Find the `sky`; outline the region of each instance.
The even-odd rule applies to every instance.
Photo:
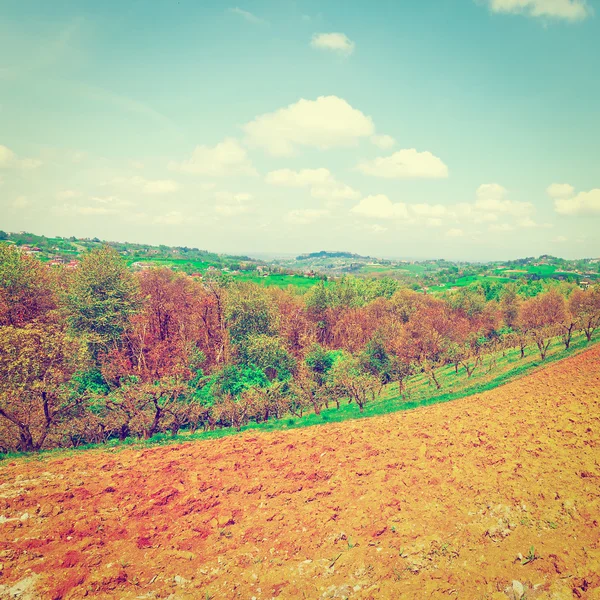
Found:
[[[600,0],[201,0],[0,0],[0,230],[195,247],[219,252],[288,254],[324,250],[345,250],[374,256],[485,261],[551,254],[568,258],[600,257]]]

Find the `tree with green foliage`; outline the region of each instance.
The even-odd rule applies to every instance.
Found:
[[[327,380],[328,374],[336,359],[340,353],[339,351],[329,351],[319,344],[315,343],[311,347],[305,357],[305,363],[312,374],[317,384],[321,387],[325,385]]]
[[[365,371],[379,378],[382,384],[386,384],[391,381],[390,364],[390,359],[383,340],[380,335],[376,335],[369,341],[359,357],[361,364]]]
[[[295,361],[279,337],[262,334],[250,335],[240,345],[238,352],[241,363],[250,366],[257,367],[262,370],[270,381],[277,380],[284,381],[290,378],[295,368]]]
[[[44,447],[49,437],[60,434],[60,427],[67,420],[72,419],[84,401],[73,382],[73,377],[77,372],[86,368],[88,355],[80,340],[64,332],[61,328],[47,324],[41,327],[30,324],[19,328],[11,326],[0,327],[0,417],[5,432],[1,437],[11,450],[36,451]]]
[[[79,267],[75,272],[66,293],[65,301],[68,321],[73,331],[85,337],[96,361],[100,352],[116,346],[127,327],[131,318],[141,307],[138,282],[114,249],[106,246],[97,250],[93,250],[84,256]]]
[[[51,310],[56,307],[56,300],[50,273],[40,261],[23,253],[14,246],[0,243],[0,325],[22,326],[35,320],[45,318]]]
[[[347,398],[349,402],[355,401],[362,413],[367,402],[374,399],[381,387],[380,379],[365,370],[358,357],[344,353],[335,363],[330,371],[329,386],[329,390],[332,396],[338,400],[342,398]]]
[[[320,281],[307,292],[305,296],[305,301],[307,312],[316,324],[317,330],[317,341],[321,344],[325,344],[329,342],[331,335],[331,325],[329,315],[329,310],[332,305],[332,298],[330,293],[324,282]]]
[[[512,329],[517,323],[521,299],[518,294],[517,284],[510,282],[503,286],[502,291],[500,294],[500,306],[503,319],[506,326]]]
[[[277,334],[277,323],[278,317],[275,304],[267,291],[263,288],[253,283],[241,283],[230,287],[226,312],[226,322],[232,343],[238,345],[244,342],[250,335],[265,335],[269,336]]]

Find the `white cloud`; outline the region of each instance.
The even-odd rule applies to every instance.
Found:
[[[553,183],[546,189],[547,195],[554,199],[561,198],[569,198],[573,196],[575,189],[572,185],[568,184]]]
[[[286,221],[293,224],[303,225],[312,223],[328,215],[330,211],[323,209],[299,209],[290,211],[286,217]]]
[[[57,199],[62,200],[66,200],[76,198],[80,196],[81,196],[80,192],[73,190],[68,189],[66,190],[62,190],[56,193],[56,195]]]
[[[492,12],[503,13],[523,14],[534,17],[547,17],[572,21],[584,20],[594,12],[585,0],[488,0],[489,5]]]
[[[318,199],[333,201],[348,199],[358,199],[360,196],[360,192],[336,180],[327,168],[307,169],[303,169],[296,171],[287,168],[269,172],[265,178],[266,183],[273,185],[291,187],[311,187],[311,196]]]
[[[333,32],[329,33],[322,33],[314,34],[310,44],[313,48],[329,50],[345,55],[349,55],[352,54],[355,48],[355,43],[346,36],[345,34],[337,32]]]
[[[324,185],[311,187],[311,195],[313,198],[331,201],[335,201],[352,199],[357,199],[361,196],[360,192],[345,184],[344,184],[334,180]]]
[[[140,161],[136,160],[132,160],[131,162],[130,160],[130,165],[132,168],[140,170],[144,168],[144,163]]]
[[[390,156],[386,157],[379,157],[373,160],[361,162],[357,166],[358,170],[367,175],[386,178],[443,178],[448,177],[448,168],[439,158],[427,151],[423,152],[419,152],[415,149],[404,149],[396,152]]]
[[[265,178],[266,184],[293,187],[302,187],[312,185],[317,185],[325,183],[333,179],[330,172],[327,168],[307,169],[302,169],[297,171],[287,168],[269,172]]]
[[[165,214],[156,216],[153,221],[153,222],[157,224],[170,225],[179,225],[183,223],[185,219],[184,215],[178,211],[171,211]]]
[[[481,221],[490,220],[495,220],[495,218],[485,218],[485,214],[500,215],[507,215],[524,218],[534,212],[534,207],[532,203],[516,201],[505,199],[508,192],[504,187],[496,183],[482,184],[476,191],[477,198],[474,207],[476,213],[475,218],[479,217]]]
[[[503,223],[499,224],[493,224],[488,227],[492,231],[502,231],[500,232],[512,231],[516,228],[515,227],[507,223]]]
[[[376,146],[384,150],[392,148],[396,143],[395,139],[392,136],[383,134],[378,134],[371,136],[371,142]]]
[[[176,192],[179,188],[179,184],[172,180],[148,180],[139,176],[130,178],[129,183],[141,189],[144,193],[153,194],[162,194]]]
[[[445,216],[448,211],[446,207],[440,204],[414,204],[410,205],[411,209],[416,216],[435,218],[439,218]]]
[[[95,202],[100,204],[107,205],[116,206],[120,207],[131,206],[132,202],[125,200],[123,200],[116,196],[94,196],[89,199]]]
[[[221,177],[235,175],[257,176],[257,173],[248,157],[245,149],[234,138],[227,138],[214,147],[202,146],[197,146],[193,152],[190,160],[179,163],[173,162],[169,163],[169,170],[178,171],[216,177]]]
[[[501,200],[490,198],[486,199],[478,199],[475,204],[475,208],[482,213],[500,214],[504,214],[516,217],[522,217],[530,214],[535,211],[532,203],[509,200]]]
[[[480,185],[476,192],[477,199],[490,199],[501,200],[507,195],[508,191],[504,187],[499,184],[495,183],[488,184],[484,184]]]
[[[63,207],[66,212],[73,212],[80,215],[103,215],[118,214],[119,210],[115,207],[105,206],[77,206],[75,205],[69,206],[66,205]]]
[[[234,204],[246,202],[252,200],[253,196],[248,193],[233,193],[226,191],[220,191],[215,193],[215,198],[220,202],[224,204]]]
[[[253,199],[252,195],[248,193],[233,193],[226,191],[220,191],[215,193],[215,197],[217,201],[215,207],[215,211],[218,215],[228,217],[251,212],[251,208],[247,203]]]
[[[454,228],[447,230],[445,234],[446,236],[451,238],[462,237],[464,236],[464,233],[462,229]]]
[[[228,9],[230,13],[237,15],[241,17],[247,21],[253,24],[265,24],[269,23],[264,19],[250,12],[242,9],[238,7]]]
[[[179,189],[179,185],[175,181],[169,180],[155,180],[153,181],[147,181],[143,184],[143,188],[146,193],[153,194],[159,194],[170,193],[175,191]]]
[[[3,145],[0,145],[0,166],[6,166],[11,164],[16,157],[13,151],[12,151],[7,147]]]
[[[553,241],[559,243],[563,243],[568,241],[568,238],[564,236],[560,235],[561,236],[557,236]]]
[[[538,223],[531,218],[527,217],[517,221],[517,225],[522,228],[551,228],[554,226],[549,223]]]
[[[38,160],[29,158],[19,158],[14,152],[4,145],[0,145],[0,168],[29,170],[34,169],[42,165],[42,162]]]
[[[68,215],[75,214],[87,216],[102,215],[112,215],[121,214],[124,208],[134,205],[131,201],[123,200],[116,196],[109,196],[97,197],[90,197],[91,204],[85,205],[64,203],[53,208],[59,214]]]
[[[600,188],[596,188],[586,192],[581,192],[571,198],[559,198],[555,200],[555,211],[560,214],[567,215],[600,215]]]
[[[367,227],[368,230],[375,234],[380,233],[387,231],[387,228],[378,224],[372,224]]]
[[[297,146],[307,146],[321,149],[354,146],[361,137],[367,137],[373,135],[374,127],[372,119],[337,96],[322,96],[314,100],[301,99],[295,103],[271,113],[260,115],[243,127],[249,144],[263,148],[273,155],[280,156],[291,155]]]
[[[433,228],[440,227],[443,225],[443,219],[439,218],[428,218],[426,221],[426,226],[429,227]]]
[[[394,203],[385,195],[379,194],[377,195],[371,195],[364,198],[355,206],[351,210],[351,212],[364,217],[379,219],[398,219],[409,220],[409,214],[406,203]]]
[[[30,200],[25,196],[18,196],[13,202],[13,207],[18,209],[25,208],[31,204]]]

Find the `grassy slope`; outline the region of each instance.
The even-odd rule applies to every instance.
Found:
[[[409,392],[405,397],[399,396],[397,384],[393,383],[384,387],[380,396],[373,402],[367,404],[362,414],[355,404],[342,404],[339,410],[334,407],[324,408],[319,416],[312,413],[306,414],[301,418],[289,417],[258,424],[252,423],[244,427],[240,431],[272,431],[293,429],[382,415],[450,401],[487,391],[514,380],[557,361],[581,352],[600,342],[600,337],[589,345],[582,333],[577,333],[573,338],[570,349],[566,351],[560,337],[553,340],[545,361],[541,361],[535,345],[528,347],[525,358],[521,360],[519,349],[513,349],[498,353],[495,367],[488,372],[490,356],[484,362],[469,379],[462,367],[457,375],[452,364],[437,370],[436,375],[442,387],[438,391],[423,374],[416,375],[407,380],[406,388]],[[185,441],[217,439],[239,433],[231,428],[212,431],[202,431],[191,434],[184,431],[174,438],[169,434],[159,434],[148,440],[138,440],[133,438],[123,441],[111,440],[104,447],[141,447],[176,443]],[[75,449],[59,449],[28,456],[30,460],[46,454],[66,453],[94,447],[94,444]],[[19,455],[9,454],[0,458],[13,458]]]
[[[271,274],[264,276],[259,276],[252,274],[242,274],[233,276],[235,281],[250,282],[266,286],[273,286],[285,289],[290,285],[300,289],[307,289],[315,285],[321,281],[317,278],[305,277],[301,275]],[[328,285],[329,281],[324,283]]]

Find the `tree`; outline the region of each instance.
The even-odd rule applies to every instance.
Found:
[[[103,361],[105,365],[110,361],[120,362],[119,376],[134,375],[145,381],[151,381],[166,376],[191,376],[189,372],[190,365],[201,363],[205,368],[207,354],[213,358],[205,323],[204,313],[206,294],[200,283],[189,277],[166,268],[146,270],[140,274],[139,281],[143,303],[141,308],[131,319],[121,344],[107,353]]]
[[[566,316],[564,299],[555,289],[527,300],[521,305],[519,313],[519,326],[524,332],[528,332],[537,346],[542,360],[545,360],[553,336],[558,334],[561,323],[565,321]]]
[[[136,377],[130,377],[108,395],[105,400],[108,417],[106,421],[111,424],[111,428],[122,440],[131,435],[148,439],[160,432],[168,430],[175,436],[182,427],[191,423],[195,416],[196,401],[192,396],[188,382],[179,377],[167,376],[152,382],[141,383]]]
[[[68,321],[74,332],[84,335],[88,341],[93,355],[97,361],[99,353],[117,345],[131,318],[140,308],[139,286],[132,273],[130,273],[116,251],[107,246],[94,250],[85,255],[75,273],[66,295],[66,302]]]
[[[600,286],[596,286],[585,291],[576,288],[571,295],[568,303],[570,311],[575,319],[576,327],[585,334],[587,341],[590,342],[596,329],[600,326]]]
[[[12,245],[0,244],[0,325],[22,326],[37,319],[45,318],[52,309],[56,308],[56,300],[49,272],[40,261],[23,253]]]
[[[231,289],[229,294],[226,313],[226,320],[232,342],[237,345],[242,344],[250,335],[275,335],[277,331],[277,323],[278,317],[275,304],[264,288],[252,283],[241,283]]]
[[[275,303],[277,311],[279,315],[278,324],[278,334],[285,341],[286,345],[296,357],[300,357],[304,348],[309,346],[316,341],[316,328],[307,315],[306,308],[302,297],[292,293],[288,290],[284,290],[274,287],[266,288]]]
[[[319,387],[323,387],[326,383],[329,372],[339,354],[339,351],[329,351],[319,344],[314,343],[305,357],[305,363]]]
[[[428,299],[427,303],[422,305],[411,317],[405,327],[406,334],[409,339],[408,344],[410,349],[412,361],[419,363],[424,372],[435,385],[437,389],[441,389],[441,385],[436,375],[437,368],[445,364],[448,357],[448,351],[452,337],[453,324],[449,308],[442,300]]]
[[[221,276],[213,276],[207,275],[202,282],[207,293],[207,297],[203,303],[201,314],[203,320],[206,328],[207,338],[207,344],[214,348],[213,353],[215,356],[213,361],[217,364],[226,363],[229,358],[229,337],[226,325],[226,315],[227,293],[229,285],[229,280]]]
[[[240,361],[244,364],[250,366],[257,367],[263,371],[270,381],[277,380],[283,381],[289,379],[295,368],[295,362],[293,358],[285,347],[282,340],[277,337],[260,334],[248,336],[240,346],[239,351]]]
[[[332,298],[330,293],[324,282],[321,281],[315,285],[306,293],[305,297],[306,309],[309,316],[316,325],[317,335],[317,341],[321,344],[328,344],[331,334],[331,321],[330,308],[332,305]]]
[[[272,415],[278,420],[289,408],[289,399],[287,391],[287,383],[279,381],[275,381],[267,386],[253,386],[242,392],[242,399],[255,408],[255,417],[257,422],[262,421],[267,422]]]
[[[345,353],[335,363],[330,372],[330,378],[329,389],[334,398],[338,399],[343,398],[348,398],[349,402],[355,401],[358,406],[360,412],[364,412],[364,407],[369,400],[373,400],[378,391],[382,388],[379,378],[365,371],[358,358]]]
[[[54,439],[48,444],[49,437],[60,435],[60,428],[67,421],[75,416],[84,399],[74,390],[73,377],[78,370],[85,368],[87,357],[85,348],[78,339],[70,336],[58,327],[47,324],[42,328],[30,325],[19,328],[10,326],[0,327],[0,417],[9,423],[14,435],[13,447],[23,451],[35,451],[58,442]]]
[[[310,370],[305,364],[301,364],[298,369],[296,374],[290,385],[291,396],[296,399],[295,406],[302,407],[312,407],[316,416],[321,414],[321,407],[324,403],[326,398],[326,392],[324,387],[319,384],[318,379],[315,372]]]
[[[367,344],[359,357],[361,364],[365,371],[379,378],[382,384],[386,384],[390,382],[391,378],[390,371],[390,358],[386,349],[382,336],[376,334]]]

